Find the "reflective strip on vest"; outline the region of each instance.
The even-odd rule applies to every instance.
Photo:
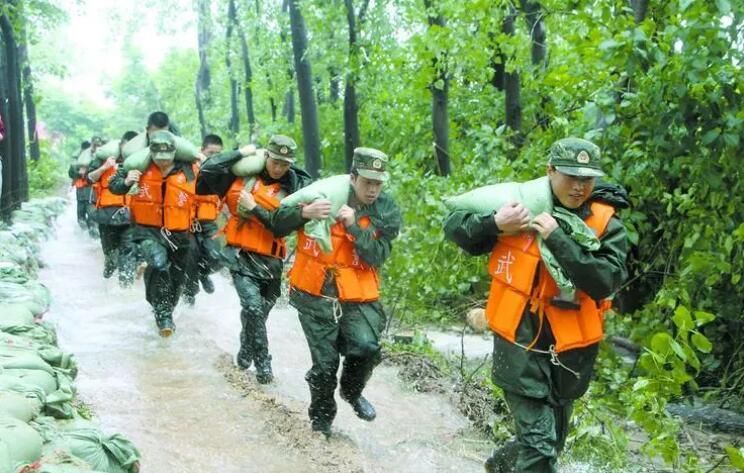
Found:
[[[516,343],[516,332],[528,303],[531,302],[530,312],[537,314],[541,321],[546,315],[555,339],[555,351],[559,352],[591,345],[600,342],[603,337],[603,316],[609,305],[603,300],[599,305],[583,291],[577,290],[579,310],[562,309],[550,304],[552,298],[559,295],[558,287],[542,263],[535,234],[526,232],[515,236],[500,236],[492,252],[489,262],[489,274],[493,277],[486,309],[486,315],[490,329],[512,343]],[[609,205],[593,201],[590,208],[592,215],[584,221],[594,231],[598,238],[603,235],[611,218],[614,214],[614,208]],[[539,283],[535,286],[535,280],[539,270]]]
[[[231,214],[224,229],[227,244],[251,252],[283,259],[287,253],[284,239],[275,237],[271,231],[267,229],[257,217],[253,216],[246,218],[241,217],[238,213],[238,206],[240,195],[246,183],[243,177],[235,180],[226,195],[226,203]],[[281,186],[277,183],[265,185],[261,179],[257,179],[251,190],[256,203],[268,211],[272,211],[280,206]]]
[[[347,233],[343,224],[339,222],[331,228],[331,234],[333,252],[324,254],[315,240],[307,236],[303,230],[299,232],[297,251],[295,262],[289,273],[290,284],[292,287],[317,296],[321,295],[322,288],[328,271],[333,273],[338,291],[339,300],[350,302],[369,302],[379,299],[379,280],[376,270],[363,262],[354,248],[353,236]],[[362,217],[357,223],[364,229],[369,227],[371,220],[367,217]]]
[[[164,180],[159,168],[152,163],[142,176],[139,182],[139,192],[132,197],[130,205],[133,221],[140,225],[159,227],[172,231],[186,231],[190,229],[195,213],[196,178],[189,182],[183,172],[178,172],[169,176]],[[194,165],[193,169],[196,177],[198,170]]]
[[[110,180],[114,177],[117,171],[117,167],[115,165],[114,167],[107,169],[100,177],[95,188],[97,195],[96,208],[117,207],[127,206],[127,196],[123,195],[118,195],[111,192],[109,188],[110,184]]]

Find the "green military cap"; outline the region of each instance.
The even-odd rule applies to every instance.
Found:
[[[605,175],[601,168],[600,155],[600,148],[591,142],[583,139],[573,137],[569,137],[557,141],[552,144],[549,151],[549,164],[554,166],[559,173],[570,175],[584,177],[600,177]]]
[[[150,138],[150,145],[149,147],[152,159],[161,160],[173,160],[175,157],[176,146],[175,141],[175,137],[171,132],[160,130],[162,131],[156,131]]]
[[[297,145],[293,139],[284,135],[273,135],[270,139],[268,144],[266,150],[271,158],[291,163],[295,163],[295,152]]]
[[[386,170],[388,159],[386,154],[378,150],[371,148],[357,147],[354,151],[352,170],[357,172],[361,176],[366,178],[385,182],[390,178],[389,174]]]
[[[98,136],[93,136],[90,141],[91,141],[91,145],[96,146],[100,146],[104,145],[104,140],[102,137]]]

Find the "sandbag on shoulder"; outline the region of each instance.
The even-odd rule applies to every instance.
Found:
[[[120,147],[120,140],[111,140],[104,145],[98,148],[95,153],[95,157],[99,159],[106,159],[110,157],[118,158],[121,152]]]
[[[176,146],[176,152],[175,159],[180,161],[191,162],[195,160],[198,153],[198,150],[196,146],[187,140],[177,135],[174,135]],[[148,140],[146,132],[142,132],[125,144],[122,150],[123,157],[126,159],[132,155],[143,150],[148,149]],[[138,169],[136,168],[130,168],[127,170]]]
[[[81,152],[78,156],[76,161],[74,165],[78,167],[84,167],[89,165],[93,158],[90,147]]]
[[[259,149],[249,156],[244,156],[231,167],[231,171],[235,176],[244,177],[254,176],[261,173],[264,170],[266,162],[265,150]]]
[[[330,229],[336,222],[335,218],[340,208],[348,202],[350,190],[350,176],[346,174],[334,176],[319,180],[301,189],[282,200],[281,206],[295,206],[301,204],[308,204],[320,199],[328,199],[331,203],[331,212],[329,218],[322,220],[312,220],[305,224],[304,231],[307,236],[316,240],[323,251],[327,253],[333,250],[330,235]]]
[[[444,202],[446,207],[451,210],[463,210],[481,214],[493,213],[510,202],[518,202],[528,209],[532,218],[543,212],[551,212],[553,207],[552,202],[552,193],[547,175],[543,177],[523,183],[507,182],[480,187],[460,195],[446,198]]]

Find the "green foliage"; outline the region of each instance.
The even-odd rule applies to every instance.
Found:
[[[41,141],[41,155],[38,161],[29,161],[28,166],[29,192],[31,198],[35,198],[58,194],[67,181],[66,168],[64,163],[64,159],[60,159],[60,156],[55,156],[51,149],[50,144],[46,141]]]

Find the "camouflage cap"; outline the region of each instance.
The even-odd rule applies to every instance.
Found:
[[[171,132],[161,130],[161,131],[154,132],[150,138],[150,144],[149,148],[152,159],[163,160],[173,160],[175,157],[176,146],[175,141],[175,137]]]
[[[356,171],[359,175],[368,179],[376,180],[385,182],[390,178],[389,174],[386,170],[388,159],[386,154],[376,149],[360,147],[354,150],[352,167],[352,171]]]
[[[591,142],[583,139],[573,137],[569,137],[557,141],[552,144],[549,151],[549,159],[548,164],[555,166],[557,171],[568,175],[584,177],[600,177],[605,175],[601,168],[600,155],[600,148]]]
[[[295,152],[297,145],[293,139],[284,135],[273,135],[269,141],[266,150],[271,158],[291,163],[295,163]]]
[[[97,147],[105,145],[103,144],[105,143],[103,138],[99,136],[93,136],[90,141],[92,143],[90,144]]]

